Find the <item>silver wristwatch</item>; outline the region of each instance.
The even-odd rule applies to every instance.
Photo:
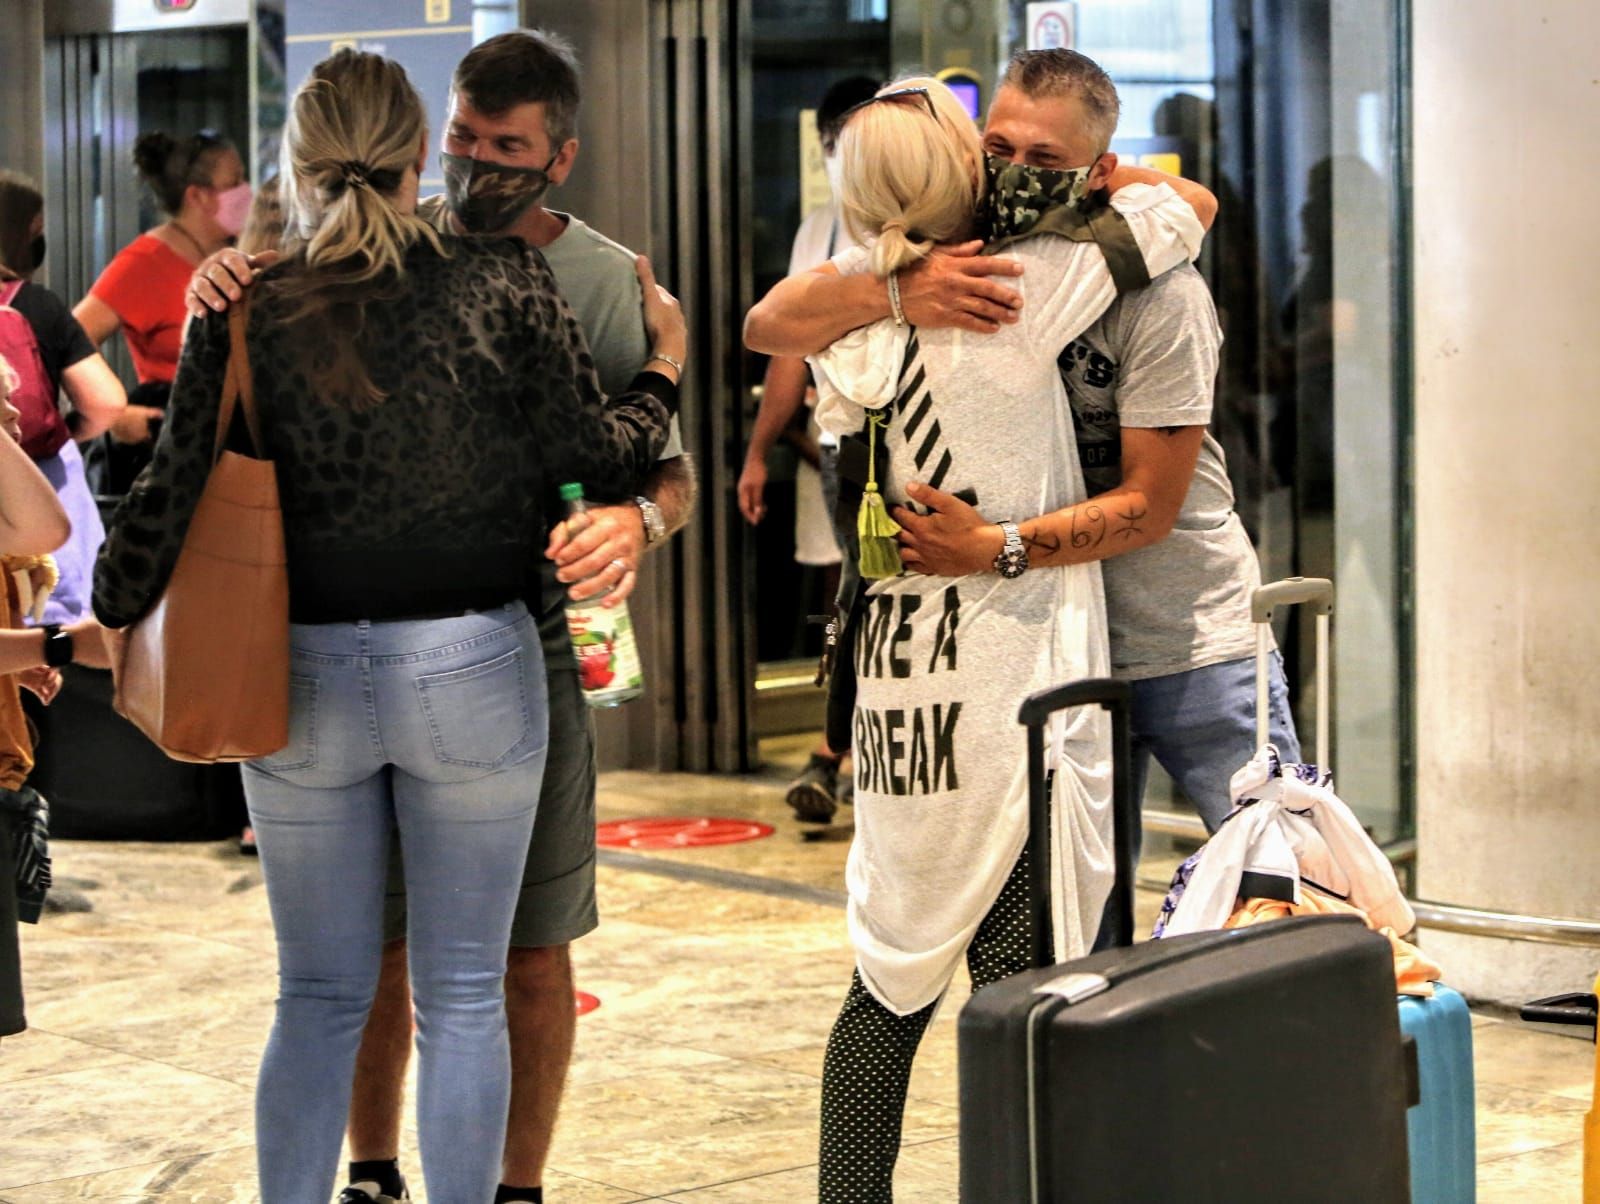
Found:
[[[999,525],[1005,537],[1005,542],[1001,551],[994,560],[994,568],[1003,578],[1014,579],[1021,576],[1029,567],[1029,558],[1016,523],[1011,521],[1001,521]]]
[[[640,511],[644,526],[646,546],[652,545],[665,537],[668,529],[660,507],[654,501],[642,496],[637,496],[634,500]]]

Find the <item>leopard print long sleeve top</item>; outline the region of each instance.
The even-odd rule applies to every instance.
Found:
[[[631,497],[663,448],[677,388],[660,374],[640,373],[631,392],[608,400],[601,392],[586,342],[539,252],[511,239],[449,239],[443,256],[423,242],[413,246],[395,299],[367,304],[360,340],[364,359],[385,400],[364,408],[319,399],[268,286],[252,305],[247,340],[267,456],[276,463],[289,557],[291,616],[298,623],[410,617],[481,608],[524,596],[560,482],[581,481],[588,497]],[[122,627],[144,615],[168,581],[208,474],[229,347],[226,317],[213,314],[191,326],[152,462],[118,508],[95,569],[94,612],[108,627]]]

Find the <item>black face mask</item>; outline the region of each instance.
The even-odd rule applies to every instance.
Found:
[[[507,229],[530,207],[538,202],[550,186],[548,170],[559,156],[558,151],[543,168],[518,167],[448,154],[440,155],[446,183],[447,206],[467,232],[478,234],[498,233]]]
[[[30,242],[30,251],[32,263],[27,272],[36,271],[42,264],[46,250],[46,237],[41,233]]]

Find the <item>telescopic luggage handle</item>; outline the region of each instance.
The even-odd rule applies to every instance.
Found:
[[[1114,884],[1113,889],[1115,933],[1118,945],[1132,944],[1134,860],[1132,830],[1127,811],[1131,765],[1129,736],[1132,690],[1127,682],[1110,679],[1086,679],[1043,690],[1024,700],[1018,720],[1027,727],[1031,854],[1030,891],[1036,966],[1048,966],[1055,960],[1051,904],[1050,800],[1045,785],[1045,728],[1051,716],[1060,710],[1096,704],[1112,714]]]
[[[1259,587],[1251,595],[1252,620],[1256,625],[1256,719],[1258,748],[1270,741],[1268,672],[1267,667],[1271,646],[1270,628],[1277,606],[1310,605],[1316,617],[1316,760],[1324,771],[1331,772],[1330,725],[1330,629],[1335,597],[1334,584],[1326,578],[1291,577]]]

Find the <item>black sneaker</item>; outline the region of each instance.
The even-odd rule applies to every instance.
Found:
[[[336,1204],[408,1204],[411,1198],[402,1178],[400,1193],[398,1197],[382,1194],[380,1186],[376,1181],[365,1180],[350,1184],[343,1190],[337,1200]]]
[[[788,788],[786,800],[800,822],[829,824],[838,808],[837,792],[838,786],[837,760],[813,753],[806,768]]]

